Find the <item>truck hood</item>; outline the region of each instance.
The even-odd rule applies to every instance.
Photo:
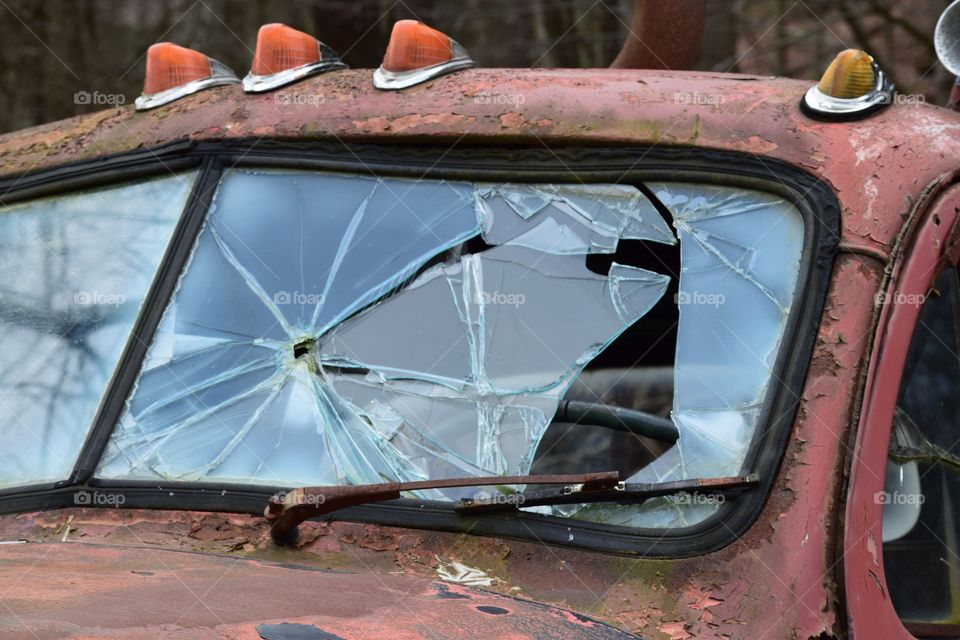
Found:
[[[380,638],[456,638],[469,637],[619,639],[638,637],[568,610],[466,586],[393,573],[338,573],[304,566],[176,550],[69,542],[8,544],[0,546],[0,566],[8,578],[0,603],[0,636],[7,639],[98,638],[193,640],[212,638],[286,640]]]

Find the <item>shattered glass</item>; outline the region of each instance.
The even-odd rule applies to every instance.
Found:
[[[795,207],[781,198],[759,191],[684,183],[653,183],[646,185],[673,216],[681,247],[681,272],[677,301],[680,313],[674,374],[674,398],[671,416],[681,435],[676,444],[630,478],[629,482],[655,482],[739,475],[769,386],[794,297],[801,262],[804,234],[803,219]],[[637,527],[674,527],[694,524],[715,512],[723,500],[672,496],[648,501],[640,506],[627,507],[596,505],[579,510],[576,517]]]
[[[562,398],[585,367],[627,328],[641,320],[666,291],[669,276],[614,262],[607,271],[587,268],[589,254],[615,254],[621,240],[677,241],[655,206],[636,187],[620,185],[500,184],[370,177],[336,173],[230,170],[225,175],[98,470],[101,478],[233,482],[284,486],[365,483],[462,476],[526,473]],[[796,289],[804,236],[802,217],[792,205],[769,193],[725,187],[667,182],[647,185],[670,213],[680,242],[679,319],[671,414],[681,438],[627,481],[648,483],[740,474],[770,382]],[[675,527],[697,523],[717,510],[720,503],[669,495],[637,506],[599,505],[537,508],[547,513],[637,527]],[[430,491],[422,497],[454,499],[459,490]]]
[[[64,196],[56,196],[0,208],[0,354],[0,416],[0,486],[6,487],[65,479],[69,476],[174,228],[186,202],[195,174],[189,173]]]
[[[586,254],[613,253],[622,238],[675,244],[675,237],[652,203],[635,187],[615,185],[519,185],[372,177],[331,173],[232,170],[227,172],[98,470],[98,477],[206,481],[233,481],[283,486],[403,481],[442,477],[525,473],[561,398],[583,368],[618,335],[643,317],[664,294],[670,277],[616,262],[603,275],[586,268]],[[453,493],[434,492],[428,497],[451,498]]]

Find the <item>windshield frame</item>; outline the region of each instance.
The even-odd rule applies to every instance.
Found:
[[[194,167],[201,170],[115,374],[69,480],[0,490],[0,513],[75,506],[74,496],[80,490],[124,493],[123,508],[198,510],[261,514],[270,495],[291,487],[183,482],[97,480],[93,475],[139,370],[225,168],[331,170],[381,176],[422,177],[486,181],[584,183],[611,181],[637,185],[649,196],[644,183],[659,181],[688,182],[755,189],[780,197],[795,205],[804,220],[803,254],[794,301],[772,375],[783,383],[770,385],[742,471],[759,474],[760,486],[728,499],[714,514],[696,525],[674,529],[638,529],[524,512],[470,516],[456,514],[452,503],[409,499],[352,507],[322,518],[532,540],[581,549],[654,557],[687,557],[722,548],[744,533],[759,515],[769,493],[792,428],[821,315],[839,239],[839,205],[831,189],[816,177],[780,161],[746,154],[690,148],[618,148],[518,149],[490,144],[452,149],[419,145],[388,146],[264,141],[178,143],[150,150],[128,153],[0,180],[0,205]]]

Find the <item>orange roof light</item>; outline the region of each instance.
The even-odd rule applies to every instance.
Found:
[[[395,23],[382,65],[374,73],[375,88],[389,90],[402,89],[454,71],[475,66],[474,62],[464,48],[448,36],[416,20],[402,20]]]
[[[410,71],[447,62],[453,58],[452,40],[443,33],[415,20],[402,20],[395,23],[382,65],[384,69],[394,72]]]
[[[285,85],[307,76],[326,72],[331,70],[347,68],[337,53],[315,38],[307,34],[280,23],[274,23],[261,26],[259,30],[255,54],[250,71],[243,81],[245,92],[261,92]]]
[[[229,68],[197,51],[167,42],[153,44],[147,51],[146,73],[142,95],[135,100],[136,110],[147,110],[170,102],[208,87],[239,82],[238,78]]]
[[[894,85],[878,66],[870,55],[863,51],[854,49],[848,49],[839,53],[827,68],[818,84],[811,87],[806,93],[801,103],[805,112],[812,117],[820,119],[837,120],[846,120],[859,118],[892,102],[895,89]]]
[[[817,86],[820,92],[835,98],[850,99],[860,97],[868,93],[874,88],[876,81],[872,58],[864,51],[853,49],[848,49],[838,54],[825,71]]]
[[[148,50],[147,54],[146,73],[143,90],[144,94],[155,94],[179,86],[188,82],[202,79],[210,76],[210,65],[205,55],[199,52],[170,43],[164,42],[152,45]]]

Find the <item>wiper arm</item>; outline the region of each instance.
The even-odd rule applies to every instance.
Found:
[[[597,488],[586,484],[577,486],[565,486],[561,488],[529,491],[511,495],[509,500],[482,500],[462,499],[454,505],[455,510],[462,514],[471,514],[510,511],[526,507],[609,502],[642,502],[650,498],[682,493],[695,494],[708,493],[724,493],[752,487],[759,484],[759,477],[756,473],[743,476],[693,479],[656,483],[618,483],[612,487]]]
[[[400,498],[401,492],[447,488],[521,484],[546,485],[553,484],[575,486],[582,491],[600,491],[616,487],[619,481],[619,472],[612,471],[581,474],[471,477],[374,484],[307,487],[278,493],[270,498],[264,514],[271,526],[271,537],[276,544],[283,546],[295,544],[299,536],[297,526],[307,519],[331,513],[348,507]]]

